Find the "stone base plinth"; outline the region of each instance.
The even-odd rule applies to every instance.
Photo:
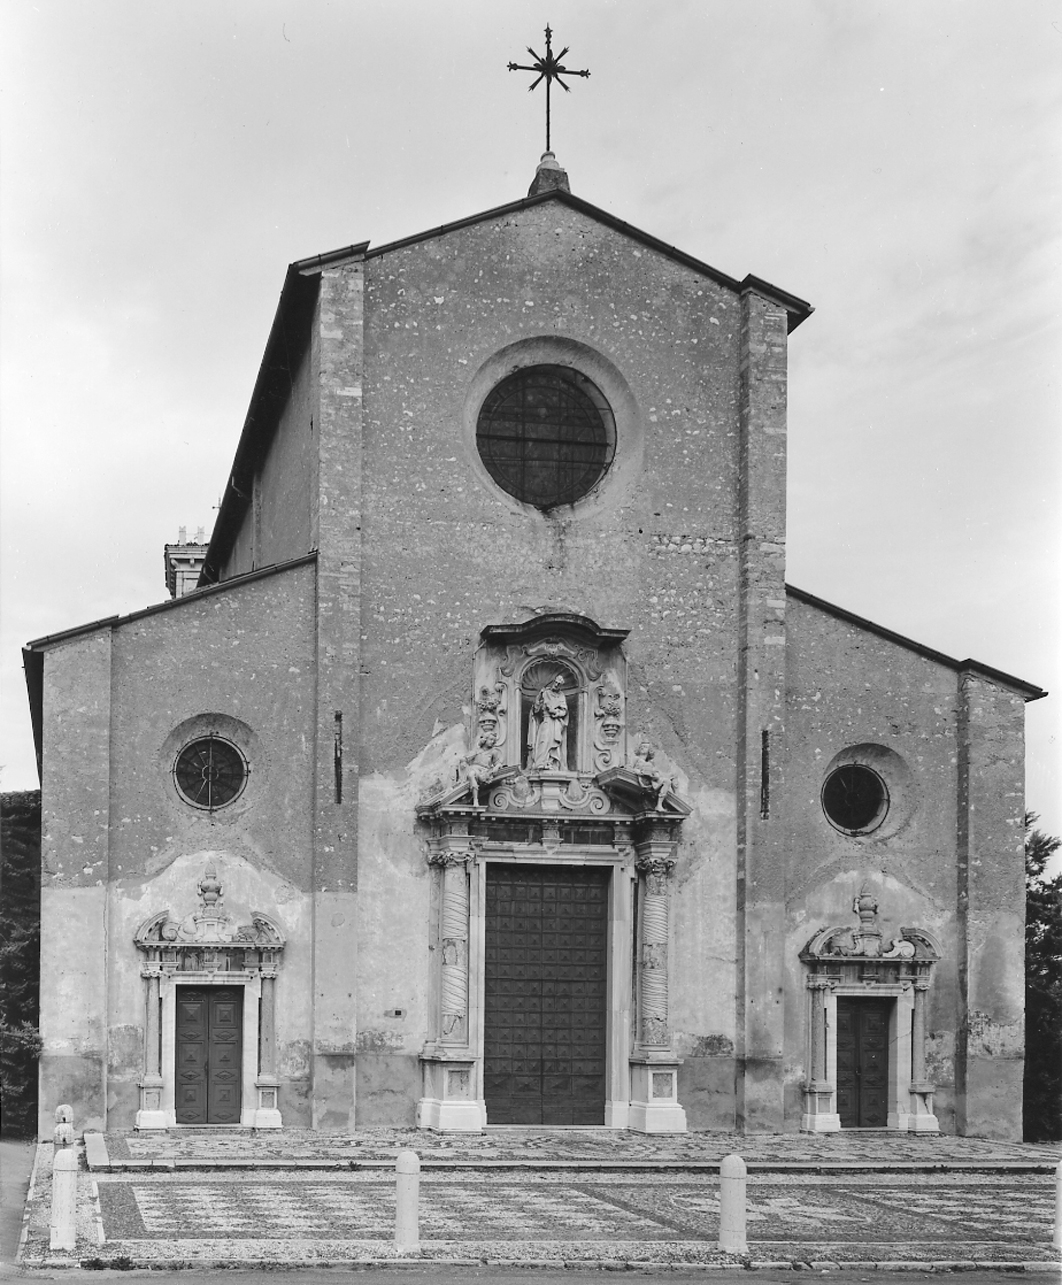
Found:
[[[824,1113],[804,1113],[801,1117],[800,1131],[808,1133],[823,1133],[840,1131],[842,1126],[839,1115],[835,1113],[822,1112]]]
[[[686,1115],[677,1098],[677,1072],[679,1060],[668,1055],[647,1054],[642,1058],[631,1060],[631,1100],[629,1108],[628,1129],[645,1133],[683,1133],[687,1131]]]
[[[423,1093],[416,1110],[416,1127],[439,1131],[481,1132],[486,1122],[486,1112],[483,1100],[471,1096],[474,1079],[475,1060],[468,1052],[458,1051],[452,1053],[438,1051],[430,1055],[421,1055]]]

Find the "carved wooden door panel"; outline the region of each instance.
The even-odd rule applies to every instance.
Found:
[[[601,1125],[604,1121],[605,1086],[608,869],[589,867],[506,865],[493,863],[488,867],[486,922],[484,1090],[488,1121],[493,1124]]]
[[[241,1115],[242,987],[178,987],[176,1005],[176,1119],[178,1124],[239,1124]]]
[[[843,1128],[885,1128],[888,1120],[888,1051],[890,1000],[839,997],[837,1001],[837,1108]]]

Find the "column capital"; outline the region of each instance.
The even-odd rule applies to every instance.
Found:
[[[432,866],[444,869],[461,865],[467,866],[476,862],[478,854],[476,847],[468,844],[466,839],[465,847],[441,848],[429,845],[426,857],[427,863]]]
[[[635,866],[639,873],[646,875],[669,876],[675,864],[675,859],[653,854],[639,853],[635,861]]]

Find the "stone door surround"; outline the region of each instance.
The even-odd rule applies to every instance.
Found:
[[[852,901],[859,925],[835,925],[820,929],[799,956],[805,965],[808,1000],[808,1077],[805,1082],[801,1131],[830,1132],[842,1129],[836,1103],[837,1067],[837,999],[844,997],[873,998],[892,1001],[889,1023],[888,1111],[886,1128],[897,1131],[935,1133],[940,1129],[932,1108],[935,1085],[927,1081],[925,1071],[926,1003],[934,965],[942,956],[936,940],[924,929],[901,928],[899,937],[886,944],[878,922],[878,900],[865,886]]]
[[[133,941],[143,956],[141,975],[144,980],[144,1057],[136,1129],[157,1129],[175,1126],[177,986],[243,987],[241,1099],[240,1124],[261,1128],[282,1128],[276,1069],[275,991],[286,940],[280,925],[265,913],[253,911],[250,925],[238,925],[224,906],[222,885],[215,865],[208,865],[197,885],[198,907],[179,921],[168,909],[152,915],[138,927]]]

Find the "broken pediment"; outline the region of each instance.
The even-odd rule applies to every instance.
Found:
[[[846,960],[854,962],[877,960],[907,960],[931,963],[941,959],[941,948],[933,936],[924,929],[901,927],[899,936],[885,943],[879,923],[877,898],[864,887],[853,901],[853,910],[858,918],[858,923],[825,926],[815,933],[801,953],[801,959],[807,962],[822,960]]]
[[[223,887],[215,865],[210,862],[197,883],[198,906],[180,918],[167,909],[157,912],[142,922],[134,935],[135,946],[147,954],[149,963],[165,971],[229,971],[275,965],[286,944],[286,936],[280,924],[271,915],[253,909],[246,924],[225,907]]]

